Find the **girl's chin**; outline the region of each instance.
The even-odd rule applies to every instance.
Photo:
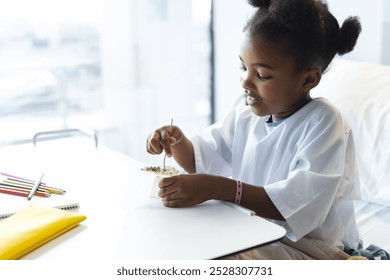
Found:
[[[269,115],[266,111],[265,113],[264,110],[262,110],[256,106],[250,106],[252,110],[252,111],[256,116],[263,117]]]

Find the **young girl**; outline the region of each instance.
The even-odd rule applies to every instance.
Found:
[[[234,255],[228,258],[287,259],[310,259],[314,258],[341,259],[349,257],[342,250],[357,248],[359,241],[352,201],[360,195],[355,166],[354,144],[350,128],[340,113],[330,102],[323,98],[311,99],[310,90],[318,85],[322,75],[336,54],[344,54],[353,50],[361,29],[358,19],[353,17],[348,18],[341,27],[322,1],[310,0],[252,0],[248,2],[257,9],[245,26],[239,58],[242,66],[242,84],[248,105],[235,109],[222,121],[206,129],[201,135],[188,139],[179,127],[164,126],[156,130],[147,138],[147,151],[152,154],[168,153],[189,173],[161,179],[159,195],[166,207],[181,207],[195,205],[211,199],[230,201],[255,211],[258,215],[269,219],[285,227],[288,232],[284,240]]]

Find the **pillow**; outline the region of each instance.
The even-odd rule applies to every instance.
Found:
[[[327,73],[324,74],[320,83],[312,92],[313,97],[321,96],[327,98],[335,104],[341,111],[349,123],[352,131],[355,142],[357,160],[363,200],[390,206],[390,66],[377,65],[368,63],[336,59],[331,66]]]

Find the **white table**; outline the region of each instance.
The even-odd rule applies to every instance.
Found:
[[[194,207],[182,208],[165,208],[159,199],[151,197],[151,186],[155,176],[139,171],[143,164],[104,147],[100,147],[96,151],[92,145],[87,149],[76,149],[70,144],[34,149],[33,144],[14,146],[0,149],[0,170],[28,176],[44,171],[45,175],[44,181],[61,186],[66,189],[69,196],[76,196],[81,206],[79,211],[88,217],[77,227],[26,255],[23,259],[111,259],[144,259],[151,260],[174,259],[189,260],[212,259],[280,239],[286,234],[283,228],[257,216],[246,215],[220,202],[210,201]]]

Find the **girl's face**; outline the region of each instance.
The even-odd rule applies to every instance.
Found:
[[[240,53],[240,58],[242,69],[242,73],[241,82],[246,94],[248,106],[250,105],[254,114],[261,116],[272,115],[274,121],[286,118],[296,112],[310,100],[309,94],[310,88],[308,89],[307,85],[308,71],[298,71],[295,66],[294,59],[285,53],[283,45],[272,42],[267,42],[258,36],[254,37],[245,34],[242,43]]]

